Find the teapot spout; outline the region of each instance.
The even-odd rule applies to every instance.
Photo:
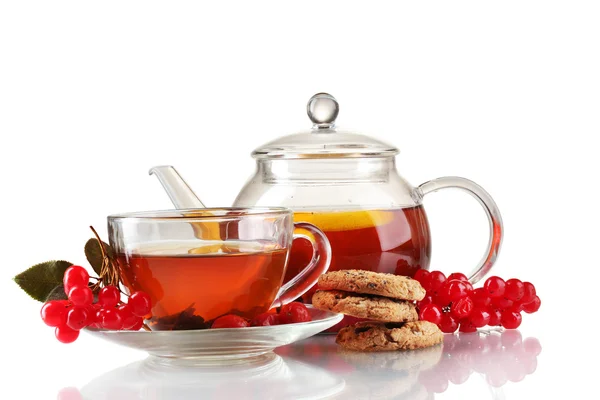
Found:
[[[173,166],[156,166],[149,170],[149,175],[155,175],[167,193],[172,202],[177,209],[202,208],[206,208],[193,191],[183,179]]]

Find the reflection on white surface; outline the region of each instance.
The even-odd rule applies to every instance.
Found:
[[[538,339],[531,337],[523,339],[518,330],[489,330],[476,333],[445,335],[443,345],[415,351],[370,353],[346,352],[339,349],[332,338],[321,336],[278,349],[278,353],[297,360],[322,366],[344,378],[346,385],[342,392],[330,398],[339,399],[433,399],[447,390],[451,384],[458,385],[454,393],[461,395],[460,385],[475,387],[480,391],[480,398],[503,399],[502,386],[508,382],[520,382],[535,371],[537,366],[537,356],[542,351]]]
[[[537,357],[541,351],[541,345],[537,338],[531,337],[523,339],[518,330],[507,330],[503,332],[490,331],[483,333],[475,333],[456,335],[446,335],[444,343],[444,357],[441,361],[433,370],[422,374],[421,379],[434,392],[442,391],[448,386],[448,382],[456,384],[463,384],[473,373],[483,376],[490,387],[499,388],[508,382],[521,382],[526,376],[534,373],[537,367]],[[446,383],[442,382],[444,377]]]
[[[480,398],[503,399],[502,386],[508,382],[520,382],[536,371],[541,345],[535,337],[523,339],[517,330],[503,331],[483,331],[478,333],[446,335],[443,345],[416,351],[371,353],[342,351],[335,343],[334,335],[321,335],[277,349],[276,353],[254,359],[250,362],[236,365],[204,367],[157,363],[151,358],[118,368],[94,379],[78,391],[73,388],[64,389],[58,396],[58,400],[182,399],[412,399],[435,399],[452,385],[458,394],[466,388],[480,390]]]
[[[97,378],[81,389],[82,399],[99,400],[125,400],[150,399],[154,400],[173,399],[292,399],[320,399],[329,398],[336,393],[342,391],[344,387],[343,379],[319,367],[293,360],[285,360],[276,354],[270,353],[247,364],[220,366],[203,366],[168,364],[157,362],[152,358],[119,368]],[[61,400],[77,400],[66,398]]]

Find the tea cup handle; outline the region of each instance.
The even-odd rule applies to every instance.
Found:
[[[319,276],[326,272],[330,266],[331,258],[331,249],[329,241],[323,232],[315,226],[309,223],[300,222],[294,224],[294,240],[301,238],[308,240],[312,244],[313,250],[313,255],[311,260],[305,268],[287,283],[281,287],[273,303],[272,307],[279,307],[295,300],[305,294],[313,286],[317,283]]]
[[[491,196],[480,186],[472,181],[459,177],[442,177],[424,183],[416,188],[416,195],[420,201],[428,193],[447,188],[456,188],[464,190],[476,198],[485,210],[488,217],[490,232],[490,236],[487,248],[483,257],[474,270],[467,274],[469,281],[474,284],[479,281],[490,271],[496,260],[501,247],[503,232],[503,225],[501,216],[499,210]]]

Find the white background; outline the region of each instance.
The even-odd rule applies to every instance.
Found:
[[[583,382],[593,373],[580,364],[597,356],[597,285],[599,277],[598,154],[597,138],[600,132],[600,8],[595,1],[435,1],[407,3],[331,1],[271,2],[39,1],[0,1],[0,62],[1,264],[0,295],[4,306],[3,353],[3,398],[53,398],[62,386],[81,386],[96,376],[144,355],[83,335],[74,345],[60,345],[39,318],[39,305],[22,293],[10,278],[30,265],[58,257],[84,264],[83,245],[91,235],[88,226],[93,224],[106,239],[106,216],[111,213],[172,207],[157,181],[146,173],[152,165],[174,164],[208,206],[229,206],[255,166],[250,154],[254,148],[281,135],[310,128],[304,105],[311,95],[325,90],[340,101],[339,126],[371,135],[399,146],[398,169],[413,185],[443,175],[461,175],[482,184],[496,200],[504,218],[505,239],[494,273],[506,278],[515,277],[535,283],[543,303],[539,314],[525,315],[521,332],[539,338],[543,348],[536,374],[506,390],[507,398],[526,398],[543,393],[583,393]],[[487,221],[477,202],[461,192],[444,191],[425,198],[433,234],[433,266],[444,271],[467,270],[479,259],[487,240]]]

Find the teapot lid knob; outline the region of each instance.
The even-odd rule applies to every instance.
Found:
[[[335,121],[339,112],[339,105],[336,99],[328,93],[317,93],[310,98],[307,105],[307,113],[310,119],[314,124],[312,129],[333,129],[335,126]]]

